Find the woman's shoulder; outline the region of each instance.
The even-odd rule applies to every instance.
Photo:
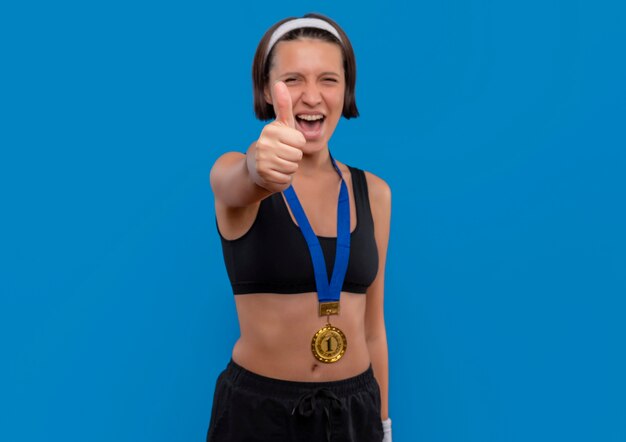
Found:
[[[350,165],[350,166],[338,162],[339,166],[342,171],[352,169],[358,170],[363,172],[366,179],[367,189],[369,196],[370,204],[374,206],[385,208],[389,207],[391,202],[391,189],[388,183],[381,177],[367,170]]]
[[[370,205],[375,221],[388,221],[391,213],[391,191],[390,187],[386,181],[380,177],[368,171],[364,171],[367,183]]]
[[[390,200],[391,196],[391,189],[388,183],[384,179],[377,175],[367,170],[358,168],[359,167],[349,166],[353,169],[360,170],[364,173],[366,180],[368,191],[370,195],[370,199],[381,200]]]
[[[390,200],[391,196],[391,189],[388,183],[384,179],[373,173],[365,170],[364,169],[364,173],[367,181],[368,189],[370,196],[375,198],[377,200],[381,199],[386,200]]]

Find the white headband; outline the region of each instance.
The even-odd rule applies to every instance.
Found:
[[[331,24],[324,20],[316,18],[298,18],[286,22],[280,25],[273,33],[269,41],[265,55],[266,59],[274,44],[275,45],[277,41],[287,33],[295,29],[307,27],[321,29],[329,32],[332,34],[343,44],[342,40],[338,32]]]

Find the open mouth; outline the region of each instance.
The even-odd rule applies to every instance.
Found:
[[[321,134],[323,124],[325,120],[325,115],[317,113],[319,114],[299,114],[295,116],[296,128],[301,132],[302,132],[306,139],[313,139],[319,137]]]

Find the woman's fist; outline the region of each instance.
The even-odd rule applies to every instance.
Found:
[[[264,127],[258,140],[249,149],[246,156],[248,170],[253,180],[260,186],[274,192],[280,192],[289,187],[303,155],[302,150],[306,143],[304,135],[295,128],[295,120],[293,114],[291,96],[284,82],[276,82],[272,90],[272,102],[276,116],[275,120]]]

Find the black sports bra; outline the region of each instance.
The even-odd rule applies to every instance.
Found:
[[[225,264],[234,294],[266,293],[293,294],[309,292],[316,292],[316,287],[312,261],[304,236],[292,219],[281,192],[273,194],[261,201],[256,218],[249,230],[240,238],[229,240],[223,237],[216,222],[217,229],[220,236]],[[342,291],[364,294],[375,278],[378,270],[378,256],[374,233],[373,219],[370,208],[366,178],[362,170],[348,166],[351,174],[357,221],[355,230],[351,232],[351,245],[348,266]],[[332,275],[336,246],[336,237],[324,237],[318,236],[325,259],[328,275]]]

